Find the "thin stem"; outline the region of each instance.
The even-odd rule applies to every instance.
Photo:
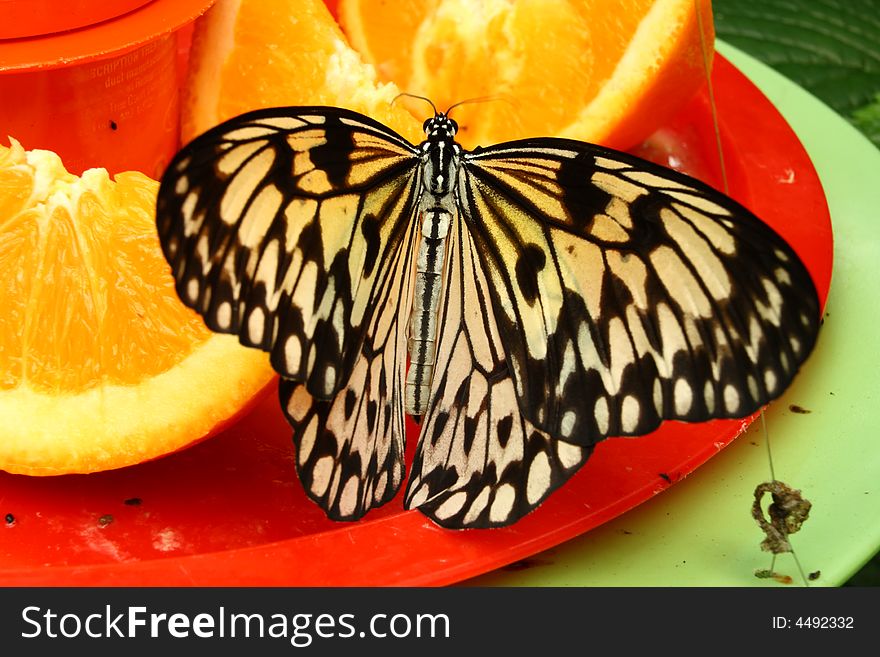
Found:
[[[724,157],[715,101],[713,84],[711,77],[711,72],[710,59],[708,54],[703,25],[703,17],[701,12],[699,0],[694,0],[695,9],[699,31],[704,71],[704,74],[706,78],[713,124],[719,161],[723,190],[725,194],[729,193],[729,188]]]

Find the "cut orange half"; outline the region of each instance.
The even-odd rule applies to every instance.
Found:
[[[241,346],[234,337],[208,332],[199,317],[180,302],[157,239],[154,215],[158,183],[139,173],[120,173],[112,182],[104,169],[90,169],[79,178],[67,172],[57,154],[47,151],[26,151],[13,139],[10,148],[0,146],[0,328],[0,470],[33,475],[92,472],[131,465],[172,452],[212,434],[255,401],[274,376],[264,353]]]
[[[456,103],[473,99],[482,100],[456,108],[454,115],[460,126],[459,140],[468,147],[524,137],[563,136],[621,148],[634,147],[670,118],[706,82],[706,62],[712,62],[714,35],[710,0],[480,0],[405,0],[396,4],[377,0],[340,0],[337,13],[353,47],[377,70],[382,81],[393,82],[404,91],[430,98],[441,111]],[[413,110],[424,115],[424,105]]]
[[[415,143],[424,139],[419,125],[432,111],[424,101],[392,102],[401,91],[430,98],[441,111],[458,102],[481,99],[454,109],[461,143],[467,147],[532,136],[563,136],[625,149],[639,144],[679,110],[704,83],[713,54],[714,35],[710,0],[480,0],[403,0],[391,4],[381,0],[339,0],[337,13],[345,35],[321,0],[219,0],[196,26],[183,112],[183,134],[185,141],[226,119],[254,108],[291,105],[329,105],[350,108],[382,121]]]
[[[219,0],[196,24],[190,58],[190,72],[183,101],[182,136],[185,141],[227,119],[253,109],[294,105],[325,105],[343,107],[371,116],[416,142],[422,140],[421,122],[414,119],[401,104],[392,104],[400,90],[393,84],[379,82],[375,72],[348,44],[340,28],[321,0]]]

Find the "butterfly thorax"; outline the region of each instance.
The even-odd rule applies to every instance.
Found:
[[[422,416],[427,406],[436,353],[437,331],[437,318],[442,288],[445,253],[445,240],[456,211],[452,184],[456,178],[461,149],[454,139],[458,127],[455,121],[442,114],[438,114],[424,123],[426,139],[420,146],[422,165],[422,187],[420,191],[419,214],[421,230],[416,269],[414,296],[410,321],[409,345],[410,367],[407,377],[405,401],[406,413]]]
[[[442,114],[438,114],[428,120],[422,125],[426,135],[426,139],[420,146],[422,157],[423,181],[427,191],[434,195],[441,196],[449,196],[456,171],[461,149],[454,139],[458,126],[455,121]]]

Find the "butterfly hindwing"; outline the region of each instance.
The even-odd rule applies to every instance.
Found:
[[[563,483],[587,460],[592,448],[557,440],[537,428],[521,412],[491,304],[490,281],[476,252],[477,246],[461,219],[450,232],[444,300],[439,321],[440,332],[431,401],[423,423],[406,495],[407,507],[415,507],[443,526],[458,528],[508,525],[538,506],[554,490]]]
[[[372,316],[360,354],[346,383],[331,400],[318,400],[309,394],[304,384],[282,378],[278,389],[282,408],[294,431],[297,472],[306,492],[335,520],[357,520],[372,508],[383,505],[395,495],[404,477],[404,448],[403,375],[406,359],[405,318],[408,312],[412,281],[408,274],[412,260],[413,238],[411,234],[401,245],[402,252],[392,255],[399,264],[395,266],[377,301],[381,310]]]
[[[553,437],[588,446],[610,435],[639,435],[655,429],[664,418],[692,421],[749,415],[782,392],[812,348],[818,330],[819,306],[815,288],[804,266],[784,240],[739,204],[697,181],[630,156],[583,143],[555,138],[508,143],[464,155],[458,186],[459,202],[486,272],[500,338],[509,359],[522,415]]]

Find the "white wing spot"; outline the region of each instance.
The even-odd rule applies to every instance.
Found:
[[[245,125],[245,126],[235,129],[229,131],[224,134],[224,139],[231,141],[247,141],[260,139],[271,135],[273,131],[264,127],[256,125]]]
[[[754,376],[749,375],[747,378],[747,382],[749,393],[753,401],[758,401],[760,397],[760,393],[757,381]]]
[[[661,189],[673,189],[688,190],[687,186],[667,178],[656,175],[647,171],[635,169],[624,173],[624,176],[647,187],[657,187]]]
[[[223,330],[226,330],[230,328],[231,322],[232,307],[229,301],[223,301],[218,307],[216,313],[216,321],[219,328]]]
[[[622,162],[598,156],[594,158],[596,165],[602,168],[609,169],[620,169],[627,168],[631,165]]]
[[[478,516],[480,515],[487,505],[491,491],[491,486],[486,485],[473,502],[463,520],[463,524],[466,526],[475,522]]]
[[[683,378],[677,378],[674,389],[674,401],[676,414],[682,416],[686,415],[691,409],[693,401],[693,391],[687,380]]]
[[[357,499],[359,478],[353,474],[347,481],[343,489],[339,499],[339,511],[342,516],[351,516],[357,507],[358,497]]]
[[[255,305],[250,314],[248,320],[248,336],[251,341],[256,344],[260,344],[263,340],[265,324],[265,316],[261,307]]]
[[[318,417],[314,414],[303,433],[299,443],[299,450],[297,456],[300,465],[304,465],[308,459],[316,442],[318,422]],[[305,389],[303,387],[299,387],[297,391]],[[288,405],[288,411],[290,411],[290,405]]]
[[[557,456],[562,465],[568,470],[581,464],[583,457],[584,449],[578,446],[564,441],[556,441],[556,448]]]
[[[299,338],[295,335],[290,335],[285,342],[285,361],[287,373],[292,374],[296,373],[300,370],[302,354],[302,347]]]
[[[213,263],[209,251],[208,237],[204,232],[199,238],[196,245],[196,254],[198,258],[202,263],[202,269],[203,275],[207,275],[213,265]]]
[[[782,284],[791,286],[791,279],[788,271],[780,267],[774,271],[774,275],[777,281]]]
[[[565,437],[570,437],[575,425],[577,417],[573,411],[567,411],[563,416],[560,423],[560,428],[561,434]]]
[[[775,372],[771,369],[767,369],[764,373],[764,377],[765,387],[768,392],[772,394],[775,390],[777,385],[777,377]]]
[[[528,502],[534,505],[540,500],[549,488],[552,474],[548,458],[546,452],[539,452],[535,457],[530,465],[527,483],[526,494]]]
[[[181,213],[184,219],[184,235],[188,237],[196,233],[201,224],[201,213],[199,218],[193,217],[198,200],[198,195],[195,191],[191,191],[181,205]]]
[[[321,458],[316,462],[312,471],[312,475],[311,490],[314,495],[319,497],[324,495],[329,485],[331,477],[333,473],[334,463],[334,458],[328,455]]]
[[[736,413],[740,407],[740,395],[737,389],[732,384],[728,384],[724,390],[724,403],[726,411],[730,413]]]
[[[624,179],[617,175],[601,171],[597,171],[591,178],[591,182],[602,190],[607,192],[612,195],[622,198],[626,203],[631,203],[639,197],[648,193],[644,187]]]
[[[374,502],[378,504],[383,496],[388,483],[388,472],[383,470],[376,483],[373,492],[373,496]]]
[[[450,496],[439,506],[435,512],[436,516],[441,519],[445,519],[451,517],[460,511],[467,500],[467,494],[463,491],[459,491]]]
[[[189,187],[189,179],[186,175],[181,175],[176,181],[174,190],[177,195],[183,195],[188,191]]]
[[[427,499],[430,492],[428,486],[423,484],[411,498],[406,508],[417,508],[424,504]]]
[[[776,326],[780,326],[781,320],[781,315],[782,297],[776,285],[769,278],[762,278],[761,281],[770,303],[770,308],[772,313],[769,317],[770,321]]]
[[[576,360],[573,342],[568,342],[564,351],[562,365],[560,369],[557,387],[557,394],[562,395],[566,384],[571,375],[575,370]]]
[[[251,198],[254,188],[253,182],[262,180],[270,170],[275,161],[275,152],[271,149],[266,149],[261,151],[236,168],[235,173],[224,190],[219,203],[219,216],[222,221],[229,226],[236,226]],[[217,165],[222,167],[222,159]]]
[[[799,354],[801,351],[801,341],[797,338],[792,336],[790,339],[790,344],[792,349],[795,354]]]
[[[653,400],[656,411],[659,417],[663,415],[663,394],[662,385],[660,379],[655,379],[653,387]]]
[[[600,397],[595,401],[594,411],[594,415],[599,433],[603,435],[607,434],[609,427],[609,409],[607,399],[604,397]]]
[[[715,407],[715,391],[714,386],[712,381],[706,381],[704,388],[704,398],[706,407],[709,414],[714,413]]]
[[[307,391],[304,386],[297,386],[293,394],[287,402],[287,412],[297,423],[302,421],[313,404],[313,400]],[[310,425],[318,421],[313,418]]]
[[[329,396],[333,394],[336,383],[336,369],[333,365],[328,365],[325,370],[324,383],[324,390],[326,395]]]
[[[195,303],[197,301],[199,293],[199,283],[197,277],[193,277],[189,279],[187,286],[187,293],[188,299],[191,303]]]
[[[623,401],[621,411],[621,427],[624,432],[630,432],[635,430],[639,424],[640,414],[640,405],[638,399],[631,395],[627,395]]]
[[[510,484],[505,483],[497,489],[489,514],[491,522],[501,522],[507,519],[512,511],[516,496],[516,489]]]
[[[719,217],[727,217],[731,216],[731,212],[713,202],[708,198],[683,191],[669,191],[665,193],[669,196],[678,200],[705,213],[713,214]]]

